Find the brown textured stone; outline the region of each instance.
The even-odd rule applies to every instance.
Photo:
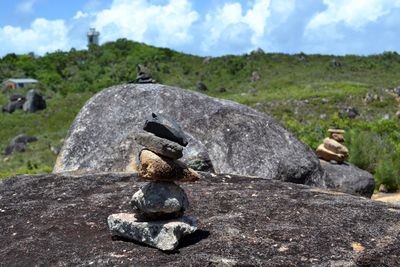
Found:
[[[325,148],[328,150],[337,154],[343,154],[344,157],[347,158],[349,153],[347,148],[346,147],[335,140],[330,138],[325,138],[323,142]]]
[[[331,138],[336,141],[340,143],[344,143],[345,139],[343,135],[344,134],[335,133],[331,133],[330,135],[330,139]]]
[[[189,182],[193,182],[199,180],[200,176],[197,172],[191,169],[186,167],[186,165],[179,161],[170,159],[166,157],[160,156],[151,151],[145,149],[140,153],[140,157],[139,176],[143,179],[147,180],[170,181]]]
[[[344,130],[340,129],[328,129],[329,134],[330,133],[334,133],[343,134],[346,132]]]
[[[318,157],[327,161],[329,161],[333,160],[342,163],[340,162],[344,162],[346,158],[345,157],[343,154],[338,154],[331,151],[325,148],[324,144],[320,144],[322,145],[319,145],[316,151],[316,153]]]

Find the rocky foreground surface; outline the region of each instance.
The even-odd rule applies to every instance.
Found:
[[[13,177],[0,181],[0,225],[1,233],[0,252],[0,266],[98,266],[113,265],[158,266],[254,266],[400,266],[400,208],[359,197],[273,180],[226,175],[214,175],[203,173],[205,177],[196,183],[183,185],[191,204],[186,213],[199,219],[198,231],[184,238],[177,251],[167,254],[156,249],[112,237],[107,226],[107,216],[112,213],[132,211],[129,202],[132,194],[143,184],[130,174],[105,174],[90,174],[73,176],[65,174],[27,175]]]

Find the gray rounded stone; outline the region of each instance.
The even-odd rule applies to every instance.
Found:
[[[346,162],[341,164],[333,164],[327,161],[321,160],[321,165],[324,171],[325,171],[324,180],[327,188],[346,193],[356,195],[360,195],[366,197],[371,198],[374,191],[375,185],[374,178],[372,174],[355,166],[351,164]]]
[[[179,240],[184,236],[192,233],[197,230],[197,220],[193,217],[184,216],[180,218],[169,220],[146,222],[139,221],[134,214],[122,213],[113,214],[108,217],[108,226],[113,235],[137,241],[159,249],[165,251],[170,251],[175,249],[179,244]]]
[[[182,188],[173,182],[160,182],[150,182],[138,190],[133,196],[131,200],[131,204],[136,210],[139,216],[149,220],[160,220],[164,219],[177,218],[182,216],[184,212],[188,207],[189,203],[186,194]]]

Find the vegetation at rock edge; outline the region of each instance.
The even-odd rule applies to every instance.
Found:
[[[160,83],[197,91],[196,83],[201,82],[209,89],[202,92],[211,96],[232,100],[250,106],[275,118],[314,150],[327,135],[327,129],[333,127],[346,129],[346,145],[350,151],[349,161],[374,175],[377,187],[382,183],[392,190],[400,188],[400,121],[395,114],[399,109],[398,98],[394,89],[400,85],[400,55],[395,52],[385,52],[381,54],[367,56],[345,55],[347,56],[267,53],[257,52],[241,55],[230,55],[209,58],[180,53],[166,48],[158,48],[122,39],[99,46],[92,45],[86,50],[59,51],[40,56],[31,53],[23,55],[9,54],[0,59],[0,80],[11,78],[34,78],[41,82],[34,87],[47,98],[47,109],[34,113],[28,113],[18,110],[11,114],[0,112],[0,178],[17,174],[51,172],[56,156],[49,148],[60,146],[73,120],[86,101],[95,93],[109,86],[129,82],[136,78],[136,64],[143,64],[151,71],[152,77]],[[3,155],[4,150],[13,137],[21,133],[36,136],[39,141],[28,144],[26,152]],[[0,95],[0,105],[6,104],[10,95],[14,93],[26,94],[28,87],[16,91],[4,90]],[[348,118],[345,110],[350,107],[357,108],[359,115],[355,119]]]

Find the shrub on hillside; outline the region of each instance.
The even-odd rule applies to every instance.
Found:
[[[400,187],[400,147],[396,146],[394,142],[397,140],[397,125],[393,124],[389,121],[385,122],[380,122],[370,123],[368,129],[363,130],[358,128],[358,129],[350,131],[347,135],[347,142],[350,153],[349,161],[357,166],[370,172],[374,175],[377,189],[382,184],[386,185],[389,190],[394,191],[398,190]]]
[[[375,174],[376,186],[378,189],[381,184],[385,184],[389,191],[397,191],[400,187],[400,155],[396,153],[395,154],[387,155],[382,159],[378,163]]]
[[[374,173],[376,167],[378,162],[381,157],[386,145],[384,141],[378,134],[371,132],[356,129],[349,132],[346,136],[348,147],[350,152],[350,156],[349,161],[354,164],[360,168],[368,171]]]

